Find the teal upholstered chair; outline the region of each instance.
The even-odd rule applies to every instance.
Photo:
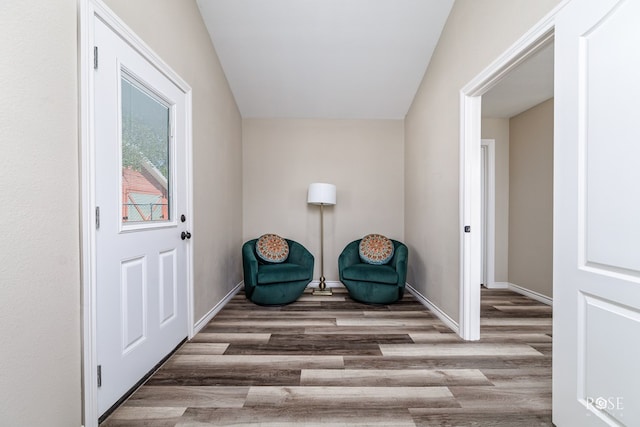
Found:
[[[403,296],[405,288],[408,254],[408,248],[401,242],[392,239],[394,250],[393,258],[387,263],[382,265],[375,265],[362,262],[359,253],[359,247],[361,238],[348,244],[340,255],[338,260],[339,276],[340,280],[347,289],[351,298],[358,301],[371,304],[387,304],[395,302]]]
[[[289,246],[289,255],[285,262],[274,264],[266,263],[257,257],[255,249],[257,238],[244,243],[242,249],[245,293],[248,299],[259,305],[283,305],[296,301],[304,291],[306,287],[312,280],[314,267],[314,257],[304,246],[292,240],[285,239]]]

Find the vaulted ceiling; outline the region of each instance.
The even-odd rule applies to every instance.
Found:
[[[455,0],[197,0],[201,13],[242,116],[246,118],[342,118],[401,119],[405,117],[423,77]],[[482,99],[485,115],[507,117],[550,97],[553,92],[552,56],[540,54],[534,70],[521,65],[519,73],[495,88]],[[518,101],[513,98],[514,88],[518,91]]]
[[[243,117],[332,118],[403,118],[407,112],[418,88],[452,6],[454,0],[198,0],[198,4],[216,50]]]

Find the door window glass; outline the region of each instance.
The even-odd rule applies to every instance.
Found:
[[[171,219],[170,184],[170,107],[132,79],[124,75],[121,80],[122,120],[122,223],[158,221],[167,221]]]

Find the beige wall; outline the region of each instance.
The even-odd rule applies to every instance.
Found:
[[[495,142],[495,204],[494,208],[495,216],[495,254],[494,277],[494,282],[508,282],[509,218],[509,119],[505,118],[483,118],[481,125],[481,134],[482,139],[493,139]]]
[[[403,240],[404,197],[403,182],[403,122],[399,120],[364,120],[244,119],[243,124],[243,153],[244,219],[243,235],[245,241],[270,231],[296,240],[308,248],[316,256],[316,280],[319,276],[320,217],[318,207],[306,203],[308,185],[313,182],[327,182],[337,185],[337,205],[325,209],[325,278],[338,281],[337,258],[346,244],[369,233],[380,233],[392,238]]]
[[[2,29],[0,40],[0,82],[2,97],[0,105],[0,140],[3,144],[0,159],[0,205],[2,209],[0,224],[0,401],[0,426],[79,426],[81,422],[81,360],[78,174],[76,39],[76,0],[5,1],[0,5],[0,25]]]
[[[552,98],[510,119],[510,175],[509,218],[509,282],[552,298],[553,228],[553,120],[554,108]]]
[[[8,0],[0,8],[1,37],[0,76],[3,101],[0,105],[0,129],[2,145],[0,202],[4,208],[0,229],[0,278],[0,426],[79,426],[82,421],[81,360],[81,309],[78,145],[77,0],[38,1],[28,2]],[[175,0],[159,2],[148,0],[135,2],[112,0],[107,3],[192,86],[193,91],[194,145],[194,245],[196,296],[196,320],[216,304],[241,278],[239,252],[242,236],[241,212],[242,188],[241,119],[194,1]]]
[[[241,118],[195,1],[167,0],[160,2],[156,0],[106,0],[107,5],[175,70],[191,86],[193,93],[193,133],[194,221],[192,242],[193,246],[195,278],[195,321],[199,320],[237,284],[242,280],[240,259],[239,255],[242,235],[242,132]]]
[[[556,5],[560,0],[483,0],[456,0],[431,61],[405,121],[405,235],[412,254],[409,264],[408,281],[420,292],[455,320],[459,317],[460,260],[459,187],[459,91]]]

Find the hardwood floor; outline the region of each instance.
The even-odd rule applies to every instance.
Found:
[[[385,306],[370,306],[351,301],[343,289],[338,288],[332,297],[315,297],[306,293],[294,304],[273,308],[256,306],[239,294],[197,335],[183,347],[101,425],[105,427],[126,426],[353,426],[546,426],[551,425],[551,308],[511,291],[482,289],[482,339],[477,342],[464,342],[409,294],[396,304]]]

